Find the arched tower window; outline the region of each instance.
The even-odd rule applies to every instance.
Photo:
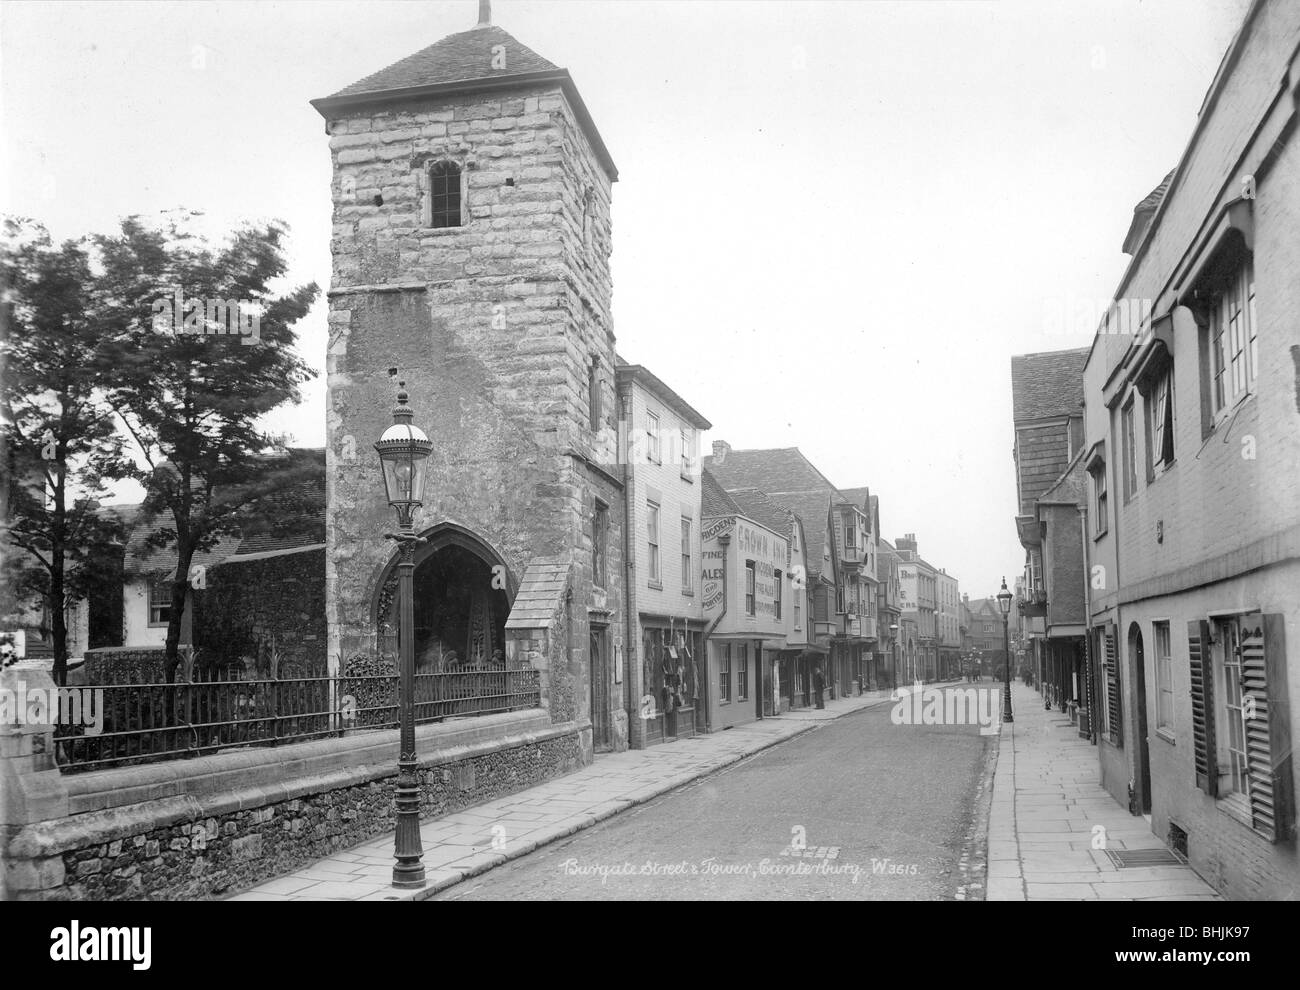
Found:
[[[463,225],[461,203],[461,168],[457,163],[450,161],[440,161],[433,164],[429,169],[430,191],[430,226],[434,228],[458,227]]]

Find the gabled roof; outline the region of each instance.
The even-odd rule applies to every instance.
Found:
[[[737,515],[743,514],[739,506],[728,494],[706,468],[701,474],[702,484],[701,490],[702,510],[702,517]]]
[[[1016,423],[1080,414],[1084,397],[1083,370],[1091,347],[1018,355],[1011,358],[1013,402],[1013,417]]]

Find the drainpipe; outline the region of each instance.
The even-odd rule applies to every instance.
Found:
[[[704,676],[706,685],[712,683],[709,675],[708,646],[712,635],[727,613],[729,599],[728,562],[728,553],[731,537],[729,533],[719,534],[718,541],[722,549],[722,608],[720,613],[709,625],[703,634],[702,641],[704,653]],[[705,724],[711,730],[712,726],[711,719],[712,707],[711,696],[707,689],[704,696],[706,704]]]

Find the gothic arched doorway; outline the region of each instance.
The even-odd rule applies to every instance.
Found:
[[[459,527],[443,526],[425,534],[426,542],[415,552],[413,577],[414,649],[418,673],[440,673],[466,669],[503,669],[505,654],[505,628],[515,588],[512,576],[487,545]],[[396,656],[399,646],[396,566],[390,564],[379,586],[375,608],[379,653]]]

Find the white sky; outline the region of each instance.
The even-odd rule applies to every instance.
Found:
[[[923,557],[955,574],[974,598],[1021,569],[1016,536],[1009,363],[1011,354],[1087,345],[1091,326],[1064,335],[1048,318],[1052,308],[1104,307],[1128,259],[1119,250],[1133,207],[1177,162],[1214,73],[1249,0],[778,2],[496,0],[493,21],[574,77],[621,172],[614,193],[614,318],[620,353],[653,370],[716,425],[708,436],[740,448],[798,446],[839,486],[869,485],[879,496],[885,537],[917,532]],[[179,206],[206,211],[218,233],[245,219],[278,217],[290,223],[293,280],[330,284],[330,165],[322,118],[307,104],[476,21],[476,0],[388,2],[102,3],[0,4],[0,83],[3,120],[0,211],[37,217],[59,238],[113,229],[119,217]],[[300,326],[302,354],[321,371],[303,406],[275,418],[301,445],[324,445],[324,302]]]

